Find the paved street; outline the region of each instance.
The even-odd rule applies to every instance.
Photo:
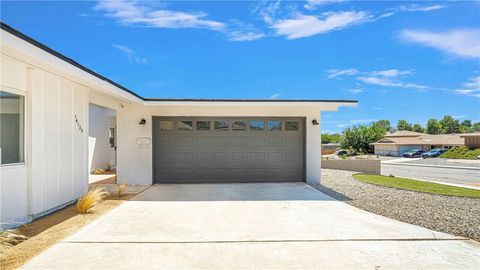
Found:
[[[382,174],[387,175],[392,174],[399,177],[405,177],[415,179],[437,181],[450,183],[471,185],[472,184],[480,184],[480,170],[469,169],[461,168],[453,168],[431,167],[414,166],[398,164],[390,164],[382,163]]]

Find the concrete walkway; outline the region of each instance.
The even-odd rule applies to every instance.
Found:
[[[133,201],[126,202],[106,215],[36,257],[24,266],[25,269],[321,269],[374,269],[378,266],[382,269],[478,269],[480,265],[480,244],[475,242],[375,215],[353,207],[331,198],[303,183],[272,183],[268,184],[202,184],[180,185],[155,185],[135,197]]]

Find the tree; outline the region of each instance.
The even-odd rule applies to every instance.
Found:
[[[439,134],[440,132],[440,125],[439,125],[437,120],[433,118],[427,121],[426,132],[429,134]]]
[[[438,123],[439,124],[441,129],[441,133],[444,134],[460,133],[460,125],[459,121],[453,118],[452,116],[447,115],[443,117]]]
[[[392,128],[390,124],[390,121],[388,120],[380,120],[378,121],[373,123],[373,125],[375,125],[384,129],[388,132],[389,132],[393,129]]]
[[[373,152],[373,146],[370,144],[379,140],[385,136],[386,130],[378,125],[372,124],[368,126],[364,125],[355,126],[350,128],[346,128],[343,132],[343,139],[341,143],[341,147],[345,149],[351,148],[359,152]]]
[[[410,124],[405,120],[402,119],[398,121],[397,126],[397,130],[402,131],[406,130],[407,131],[412,131],[412,129],[413,129],[411,124]]]
[[[419,124],[417,123],[413,125],[412,130],[412,131],[417,132],[424,133],[425,131],[425,129]]]
[[[322,144],[335,143],[340,143],[342,139],[340,134],[331,134],[325,133],[321,135],[321,140]]]
[[[466,133],[473,132],[473,130],[472,121],[470,120],[465,120],[460,123],[460,130],[462,133]]]
[[[480,122],[477,122],[473,124],[472,127],[473,132],[480,131]]]

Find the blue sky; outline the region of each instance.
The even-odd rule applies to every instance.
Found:
[[[1,16],[2,21],[107,77],[146,97],[187,98],[356,99],[360,106],[322,114],[322,129],[327,132],[338,132],[351,125],[362,124],[381,119],[387,119],[394,123],[399,119],[423,124],[430,118],[439,118],[448,113],[460,120],[469,119],[480,122],[480,2],[400,1],[382,2],[378,1],[313,0],[309,1],[203,1],[165,1],[161,2],[101,1],[28,2],[1,1]]]

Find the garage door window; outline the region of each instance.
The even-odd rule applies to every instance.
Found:
[[[185,130],[189,131],[193,129],[193,122],[191,121],[178,121],[178,130]]]
[[[229,128],[229,121],[215,121],[214,126],[215,130],[228,130]]]
[[[159,121],[159,129],[163,131],[169,131],[174,130],[174,121]]]
[[[203,131],[210,130],[210,121],[197,121],[196,124],[196,130]]]
[[[291,131],[297,131],[298,129],[298,122],[296,121],[286,121],[285,127],[286,125],[286,130]]]
[[[251,120],[250,123],[250,129],[253,130],[264,130],[264,121],[255,120]]]
[[[280,131],[281,129],[281,121],[279,120],[269,120],[268,123],[268,129],[272,131]]]
[[[233,121],[232,125],[232,129],[235,130],[246,130],[247,128],[247,122],[245,121]]]
[[[24,162],[24,96],[2,91],[0,91],[0,164],[11,164]]]

